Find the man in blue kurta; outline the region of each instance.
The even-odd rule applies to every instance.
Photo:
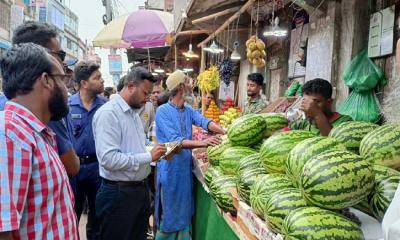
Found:
[[[158,231],[155,238],[159,240],[170,239],[189,239],[191,235],[189,231],[194,210],[193,185],[192,172],[192,155],[190,149],[206,147],[212,145],[220,143],[220,139],[217,135],[204,141],[192,141],[192,125],[200,126],[204,129],[217,134],[225,134],[224,130],[218,125],[210,120],[204,117],[197,111],[186,105],[184,97],[185,91],[184,85],[186,78],[185,74],[179,71],[177,71],[170,75],[166,82],[167,87],[170,92],[170,99],[168,103],[159,107],[156,114],[156,133],[158,141],[162,143],[177,141],[181,143],[181,151],[175,155],[171,160],[161,160],[157,165],[156,204],[156,211],[155,215]]]
[[[79,221],[86,199],[89,208],[88,217],[88,223],[86,227],[87,239],[99,239],[100,227],[95,211],[95,205],[96,195],[101,183],[99,172],[99,164],[96,156],[96,152],[92,126],[92,120],[96,112],[101,106],[107,102],[107,99],[99,95],[104,89],[104,81],[99,70],[100,66],[94,62],[86,61],[82,61],[75,66],[74,75],[74,80],[79,86],[79,91],[70,97],[68,101],[70,109],[67,119],[67,124],[74,148],[80,160],[80,171],[71,181],[75,196],[75,212]]]

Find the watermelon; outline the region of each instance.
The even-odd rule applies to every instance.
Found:
[[[217,177],[213,179],[210,185],[210,193],[219,207],[223,210],[227,212],[232,212],[232,213],[236,212],[236,210],[233,205],[233,197],[228,189],[236,187],[235,186],[235,178],[231,176],[223,176],[223,175]]]
[[[255,145],[260,142],[263,138],[263,134],[266,127],[265,122],[262,116],[258,115],[251,115],[240,118],[233,122],[228,131],[228,137],[233,146],[251,146]]]
[[[239,171],[237,182],[237,188],[238,194],[242,200],[244,200],[248,205],[250,202],[249,198],[250,194],[250,188],[261,175],[266,175],[265,169],[262,167],[257,167],[259,168],[250,167],[252,168],[247,168],[241,171]]]
[[[245,157],[256,153],[257,152],[253,149],[246,147],[230,147],[223,152],[220,157],[219,164],[224,174],[229,175],[236,175],[240,160]]]
[[[366,122],[354,121],[348,121],[350,122],[345,122],[332,129],[329,136],[337,139],[345,145],[348,150],[353,152],[357,154],[359,153],[359,149],[360,143],[365,136],[366,135],[373,130],[379,126],[376,124]]]
[[[323,208],[336,210],[345,208],[356,205],[368,196],[373,189],[374,183],[374,175],[372,165],[360,156],[348,151],[330,151],[318,155],[309,160],[304,166],[300,179],[299,187],[302,191],[303,196],[309,203]]]
[[[314,134],[308,131],[294,130],[296,131],[282,132],[272,136],[263,142],[260,153],[262,161],[268,173],[285,173],[286,169],[286,161],[290,151],[300,142],[304,140],[315,136]]]
[[[367,199],[365,199],[354,207],[355,208],[371,216],[381,220],[388,206],[387,203],[387,199],[392,199],[391,192],[396,190],[396,186],[392,184],[395,179],[400,177],[400,172],[390,168],[384,166],[378,165],[374,165],[373,168],[375,175],[375,180],[374,189],[371,194]]]
[[[227,136],[228,135],[224,135],[222,138],[222,140],[221,144],[213,146],[209,146],[207,149],[207,154],[209,162],[212,166],[218,166],[219,164],[219,159],[221,155],[227,148],[231,147],[231,145]]]
[[[255,168],[262,167],[262,165],[260,161],[260,155],[259,153],[255,153],[255,154],[250,155],[243,158],[239,161],[238,171],[239,173],[244,170],[250,168]]]
[[[375,164],[381,165],[389,167],[396,169],[400,169],[400,127],[396,125],[384,125],[377,128],[366,135],[363,139],[360,144],[360,155],[364,157],[370,161]]]
[[[318,136],[320,137],[315,137],[304,140],[295,146],[290,152],[288,158],[286,162],[286,173],[292,181],[295,186],[298,186],[299,177],[302,172],[302,169],[304,165],[308,160],[317,155],[324,152],[334,150],[346,150],[346,147],[337,140],[333,138]]]
[[[381,178],[376,180],[375,187],[373,194],[370,200],[370,203],[372,211],[374,215],[377,219],[382,220],[384,215],[386,211],[393,199],[396,191],[399,185],[400,179],[400,175],[393,175],[395,176],[390,176],[386,178]]]
[[[288,121],[284,114],[280,113],[262,113],[264,114],[260,114],[264,119],[266,123],[266,129],[264,132],[264,137],[268,137],[272,136],[275,132],[280,130],[287,126],[288,125]]]
[[[250,189],[250,204],[256,214],[262,218],[263,218],[263,213],[265,205],[268,200],[273,193],[279,190],[283,189],[292,188],[294,187],[289,178],[284,174],[268,174],[260,178],[256,179],[256,181]]]
[[[384,179],[391,176],[400,176],[400,172],[395,170],[394,169],[379,165],[374,165],[373,168],[375,175],[375,179]]]
[[[333,212],[315,207],[303,207],[291,211],[284,221],[283,226],[283,235],[285,236],[285,240],[363,240],[364,238],[362,231],[358,225],[341,215]]]
[[[220,167],[209,167],[206,172],[204,176],[204,179],[207,186],[209,187],[213,179],[217,177],[222,175],[222,169],[221,171]]]
[[[346,147],[334,138],[328,137],[314,137],[302,141],[293,148],[290,152],[288,158],[286,162],[286,174],[292,181],[295,186],[298,186],[299,177],[303,169],[304,164],[313,157],[317,155],[327,151],[338,150],[346,150]]]
[[[264,218],[268,226],[275,232],[282,233],[281,229],[283,228],[283,222],[287,215],[293,210],[302,207],[307,207],[307,203],[303,198],[301,193],[299,189],[293,188],[283,189],[273,193],[267,202],[264,209]]]

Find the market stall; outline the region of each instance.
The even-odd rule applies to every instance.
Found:
[[[333,129],[328,137],[315,136],[312,132],[299,131],[281,132],[281,128],[288,123],[285,115],[277,113],[267,113],[242,117],[234,121],[220,145],[206,149],[197,149],[193,151],[196,199],[196,215],[194,219],[195,235],[199,239],[210,239],[224,232],[220,239],[282,239],[286,236],[314,235],[315,239],[321,239],[316,234],[332,234],[339,240],[342,228],[346,228],[347,239],[382,239],[381,221],[400,181],[400,174],[397,170],[400,163],[397,157],[400,153],[396,148],[398,141],[385,141],[389,135],[400,133],[399,129],[392,125],[379,125],[372,123],[355,121],[342,124]],[[322,220],[307,218],[308,212],[323,219],[328,219],[333,223],[328,225]],[[195,138],[206,139],[207,134],[197,132]]]

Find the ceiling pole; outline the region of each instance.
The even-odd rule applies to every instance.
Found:
[[[193,20],[192,23],[193,24],[195,25],[200,23],[203,22],[214,19],[215,18],[226,15],[232,13],[233,13],[239,10],[241,8],[239,7],[233,7],[213,14]]]
[[[240,9],[240,10],[233,15],[220,27],[212,34],[207,38],[203,41],[197,45],[197,47],[201,47],[204,46],[217,35],[223,31],[226,28],[236,19],[242,14],[255,3],[256,0],[248,0]]]

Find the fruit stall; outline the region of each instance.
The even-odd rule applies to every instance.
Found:
[[[400,139],[396,136],[400,135],[400,129],[393,125],[381,125],[357,121],[343,123],[332,130],[328,137],[316,136],[307,131],[294,130],[285,132],[280,130],[289,123],[284,114],[277,113],[249,114],[234,120],[230,126],[227,135],[223,136],[221,144],[207,149],[197,149],[193,151],[194,173],[196,177],[195,186],[197,212],[193,223],[196,239],[228,239],[305,239],[301,236],[313,236],[309,239],[382,239],[381,226],[380,222],[393,198],[400,180],[400,174],[397,170],[400,166]],[[196,133],[196,137],[207,138],[207,133]]]

